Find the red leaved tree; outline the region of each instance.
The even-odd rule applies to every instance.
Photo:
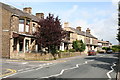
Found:
[[[50,51],[56,60],[55,55],[57,52],[56,51],[58,46],[60,46],[61,42],[62,42],[64,37],[65,37],[65,33],[62,28],[61,26],[60,19],[58,19],[58,15],[55,19],[53,14],[49,14],[46,18],[47,19],[43,19],[39,21],[39,23],[40,27],[38,27],[38,31],[36,33],[37,43],[41,45],[43,46],[41,47],[47,47],[48,49],[48,51]]]

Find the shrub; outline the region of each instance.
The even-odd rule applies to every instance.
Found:
[[[69,49],[69,52],[76,52],[76,50],[74,49]]]

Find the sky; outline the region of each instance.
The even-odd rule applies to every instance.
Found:
[[[63,2],[42,2],[38,1],[32,2],[26,2],[24,1],[18,2],[2,1],[5,3],[13,6],[17,8],[22,10],[25,7],[32,7],[32,14],[38,13],[42,13],[41,12],[45,14],[45,18],[48,14],[49,13],[51,13],[55,15],[56,16],[54,17],[59,16],[59,19],[61,19],[61,23],[68,22],[70,23],[70,27],[76,28],[77,26],[81,26],[83,31],[84,31],[88,28],[92,29],[91,30],[91,33],[100,40],[102,39],[106,41],[109,41],[114,44],[118,44],[117,40],[116,39],[117,29],[118,27],[117,22],[118,15],[117,6],[117,2],[108,1],[100,2],[94,1],[90,2],[84,1],[85,2],[80,1],[80,2],[75,1],[69,2],[71,1]]]

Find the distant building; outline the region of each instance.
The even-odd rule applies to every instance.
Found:
[[[111,48],[112,47],[112,43],[111,43],[108,41],[106,41],[98,40],[99,49],[97,50],[102,50],[102,47],[106,47]]]
[[[85,52],[87,52],[89,50],[93,50],[97,51],[98,44],[97,40],[98,42],[97,38],[92,35],[89,28],[87,28],[86,32],[82,31],[80,26],[75,29],[75,28],[70,27],[68,22],[65,22],[64,25],[64,30],[70,33],[68,34],[67,38],[63,41],[65,41],[64,44],[63,43],[61,47],[65,47],[60,49],[64,49],[62,50],[67,49],[72,49],[72,42],[76,40],[81,40],[86,44],[86,48]]]

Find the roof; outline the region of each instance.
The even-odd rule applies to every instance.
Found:
[[[22,36],[27,37],[35,38],[35,36],[26,34],[18,33],[14,32],[12,36],[15,38],[16,37]]]
[[[110,43],[108,41],[104,41],[98,40],[98,43]]]
[[[67,28],[69,28],[73,31],[80,35],[82,35],[88,37],[98,39],[91,34],[83,31],[80,31],[74,28],[70,27]]]
[[[40,19],[35,16],[31,14],[24,12],[23,11],[18,9],[14,7],[0,2],[1,5],[2,3],[2,8],[3,8],[9,11],[14,14],[15,14],[21,17],[25,17],[30,18],[35,21],[40,21],[38,20]]]

